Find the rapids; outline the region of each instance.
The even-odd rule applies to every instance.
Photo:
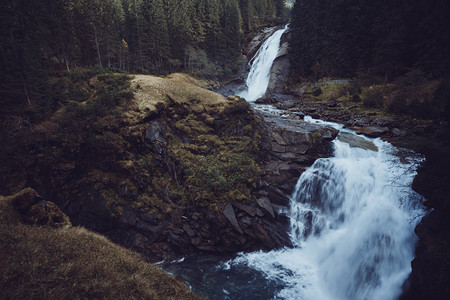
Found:
[[[305,117],[305,121],[339,129],[341,136],[333,141],[334,157],[319,159],[301,175],[291,196],[289,209],[286,213],[290,220],[290,235],[294,248],[243,254],[225,262],[216,257],[190,257],[183,262],[169,265],[166,269],[184,278],[196,292],[211,299],[292,299],[315,300],[392,300],[399,297],[403,284],[410,273],[416,239],[414,228],[424,214],[422,206],[423,197],[411,190],[412,181],[422,160],[414,152],[396,148],[387,142],[358,135],[340,125]],[[252,103],[266,92],[271,67],[279,49],[280,39],[287,27],[277,31],[264,43],[254,59],[246,83],[248,89],[240,95]]]

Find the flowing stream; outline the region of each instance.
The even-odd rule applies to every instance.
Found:
[[[338,138],[333,141],[334,157],[319,159],[301,175],[293,192],[287,214],[291,221],[290,235],[294,248],[273,251],[242,254],[225,262],[213,257],[191,257],[180,263],[173,264],[166,269],[185,279],[196,292],[211,299],[254,299],[361,300],[365,299],[382,300],[398,299],[402,286],[411,271],[410,263],[413,258],[416,239],[414,228],[424,213],[422,206],[423,197],[411,190],[411,184],[421,160],[414,152],[396,148],[387,142],[359,136],[337,124],[325,122],[306,117],[304,121],[335,128],[340,131]],[[262,51],[273,48],[269,45],[258,53],[264,55]],[[265,89],[253,93],[257,95],[265,93]],[[253,66],[258,74],[261,66]],[[279,43],[279,36],[270,43]],[[256,57],[254,64],[263,63]],[[277,31],[274,35],[280,35],[285,31]]]

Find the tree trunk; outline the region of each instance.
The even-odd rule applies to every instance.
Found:
[[[28,105],[31,105],[31,99],[30,99],[24,74],[23,73],[23,69],[21,68],[20,67],[19,74],[23,87],[24,91]],[[14,51],[16,58],[17,61],[19,61],[18,52],[12,29],[10,29],[10,36]]]
[[[136,1],[134,1],[135,7],[135,12],[137,31],[138,44],[139,50],[139,54],[141,70],[144,74],[144,66],[143,61],[142,48],[140,35],[139,24],[139,18],[137,9],[136,5]]]
[[[96,26],[94,25],[96,24],[92,23],[93,27],[94,33],[95,42],[97,51],[99,64],[101,68],[103,68],[102,63],[101,56],[100,52],[98,39]]]

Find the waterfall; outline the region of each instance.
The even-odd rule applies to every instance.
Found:
[[[181,266],[185,274],[190,273],[188,281],[198,293],[211,299],[269,299],[328,300],[394,300],[400,295],[402,285],[410,274],[416,239],[414,228],[424,214],[422,206],[423,198],[410,188],[421,158],[411,151],[397,149],[387,142],[358,135],[336,124],[305,117],[305,121],[335,128],[340,131],[339,137],[333,141],[334,157],[319,159],[301,175],[291,196],[289,209],[287,213],[290,220],[290,237],[295,248],[242,254],[225,263],[203,256]],[[246,82],[248,89],[240,95],[250,101],[254,101],[263,95],[267,88],[271,66],[277,54],[284,28],[275,32],[263,45],[256,55]]]
[[[346,300],[351,299],[397,299],[401,292],[401,287],[411,270],[410,262],[413,258],[416,239],[413,230],[423,214],[421,206],[422,198],[410,188],[418,164],[421,160],[412,153],[402,153],[401,157],[397,155],[398,150],[390,144],[379,139],[374,140],[360,136],[344,129],[338,124],[328,123],[308,118],[309,122],[322,123],[339,129],[346,134],[373,144],[377,148],[363,149],[337,139],[334,142],[334,157],[319,159],[302,174],[291,197],[289,215],[291,222],[291,239],[296,248],[264,253],[260,252],[245,254],[228,263],[227,268],[232,266],[247,265],[265,274],[269,280],[274,279],[283,282],[283,287],[276,295],[275,299],[303,299],[307,300],[322,299]]]
[[[287,30],[288,26],[287,24],[283,29],[278,30],[267,39],[260,48],[251,61],[252,62],[249,74],[246,80],[246,89],[238,95],[248,100],[246,101],[252,102],[263,96],[267,89],[270,77],[270,72],[273,62],[276,58],[280,47],[280,43],[282,35]]]

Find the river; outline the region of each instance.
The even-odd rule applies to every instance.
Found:
[[[410,263],[414,256],[414,247],[417,239],[413,230],[425,212],[422,207],[423,198],[411,189],[411,183],[422,160],[414,152],[396,148],[387,142],[358,135],[340,125],[305,117],[305,121],[338,129],[341,134],[333,141],[334,157],[319,159],[301,175],[290,198],[290,205],[286,213],[290,219],[290,237],[294,247],[268,252],[242,253],[228,260],[221,260],[216,257],[192,257],[168,265],[165,269],[180,276],[198,293],[211,299],[302,299],[306,300],[397,299],[401,292],[402,286],[411,271]],[[281,36],[286,28],[275,32],[265,43],[255,57],[246,83],[248,88],[240,96],[248,96],[251,102],[264,94],[267,87],[270,67],[277,54]],[[263,52],[271,52],[272,61],[258,58],[268,54]],[[267,78],[267,84],[262,86],[263,78]]]

